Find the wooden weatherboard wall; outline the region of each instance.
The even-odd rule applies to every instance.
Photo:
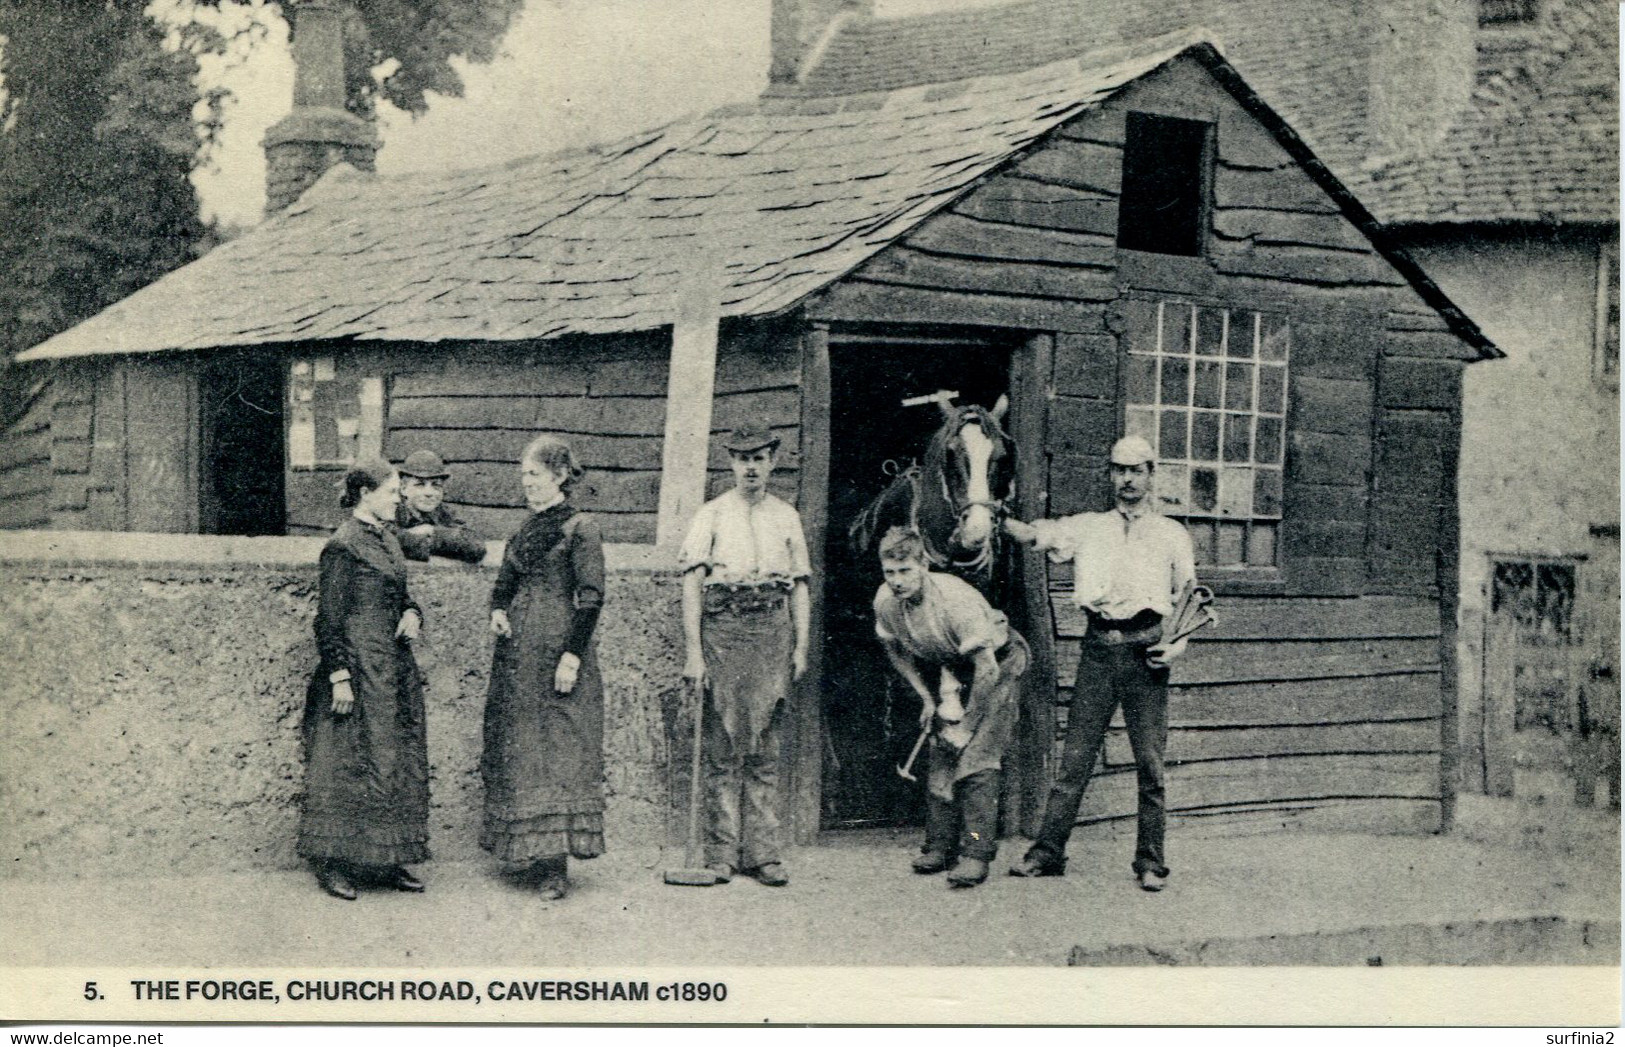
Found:
[[[1039,505],[1051,517],[1109,506],[1105,454],[1125,424],[1123,359],[1138,316],[1159,301],[1284,315],[1291,337],[1284,489],[1276,567],[1201,570],[1219,594],[1222,625],[1197,637],[1171,680],[1168,804],[1175,818],[1435,830],[1448,815],[1453,738],[1454,492],[1461,366],[1472,354],[1307,170],[1202,65],[1181,59],[1066,124],[809,304],[808,316],[825,323],[945,322],[988,326],[1053,339],[1042,372],[1014,385],[1019,396],[1043,388],[1042,418],[1025,425],[1042,433],[1046,483]],[[1125,117],[1130,110],[1203,121],[1213,126],[1211,178],[1201,258],[1119,252],[1116,243]],[[1131,824],[1136,804],[1134,770],[1119,718],[1107,740],[1099,775],[1085,797],[1082,822]],[[1048,566],[1059,726],[1064,727],[1084,622],[1070,601],[1070,564]]]
[[[546,431],[567,437],[587,472],[574,493],[576,505],[596,515],[608,541],[649,543],[655,540],[670,351],[668,331],[643,334],[574,338],[545,342],[390,345],[342,351],[333,357],[336,375],[374,375],[385,379],[383,448],[393,461],[423,447],[441,453],[448,466],[447,500],[461,516],[490,539],[507,538],[526,518],[516,464],[528,441]],[[772,483],[776,492],[794,502],[799,484],[800,343],[790,326],[772,322],[724,323],[718,354],[707,498],[727,486],[727,456],[715,438],[748,419],[769,425],[782,439],[781,466]],[[338,521],[334,469],[290,469],[287,476],[290,533],[324,533]]]
[[[21,421],[0,442],[0,478],[6,493],[0,500],[0,527],[188,533],[198,526],[197,391],[193,360],[187,356],[167,356],[79,361],[57,366]]]

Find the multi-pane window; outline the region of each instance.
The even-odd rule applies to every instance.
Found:
[[[1496,560],[1491,581],[1491,643],[1511,643],[1513,715],[1515,730],[1543,729],[1557,734],[1576,726],[1574,695],[1578,684],[1570,648],[1579,641],[1581,631],[1576,619],[1577,565],[1567,560]]]
[[[1481,27],[1496,27],[1528,24],[1535,21],[1539,14],[1539,0],[1479,0],[1478,11],[1478,22]]]
[[[328,469],[345,467],[362,458],[373,458],[381,454],[384,407],[384,385],[382,377],[355,374],[337,364],[332,356],[292,360],[289,373],[288,462],[293,469]]]
[[[1193,538],[1198,565],[1268,567],[1277,565],[1283,497],[1283,470],[1290,337],[1285,316],[1266,312],[1163,302],[1141,304],[1133,310],[1126,358],[1126,432],[1147,438],[1157,453],[1156,491],[1164,514],[1184,520]]]

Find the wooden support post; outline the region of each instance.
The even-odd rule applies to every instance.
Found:
[[[1462,428],[1460,392],[1460,365],[1456,367],[1455,399],[1450,412],[1451,423],[1445,441],[1442,468],[1444,483],[1440,495],[1437,565],[1437,584],[1440,596],[1441,730],[1440,781],[1441,785],[1440,832],[1449,832],[1454,826],[1461,775],[1460,761],[1461,743],[1459,708],[1460,523],[1458,474]]]
[[[1030,836],[1037,832],[1052,778],[1051,757],[1056,735],[1056,665],[1045,555],[1027,547],[1017,547],[1014,560],[1019,569],[1016,588],[1020,603],[1010,608],[1032,652],[1032,661],[1023,680],[1017,738],[1013,748],[1015,773],[1006,776],[1005,824],[1007,833],[1018,831]],[[1010,433],[1018,449],[1015,515],[1026,521],[1046,515],[1048,509],[1046,432],[1055,340],[1051,334],[1034,335],[1012,355]]]
[[[802,397],[800,428],[800,480],[798,506],[807,540],[812,572],[810,587],[811,606],[808,669],[796,693],[791,737],[790,810],[793,838],[799,843],[813,843],[821,826],[824,735],[821,674],[824,649],[824,581],[830,463],[831,387],[828,326],[815,324],[803,333],[800,370]]]
[[[674,551],[681,544],[691,519],[704,502],[716,366],[721,272],[714,257],[702,252],[678,296],[673,326],[656,531],[657,545]]]

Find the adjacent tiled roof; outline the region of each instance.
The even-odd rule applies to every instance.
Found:
[[[893,19],[851,18],[834,34],[796,84],[776,86],[778,93],[819,96],[908,86],[1027,68],[1108,43],[1125,44],[1179,26],[1200,26],[1249,82],[1382,221],[1394,223],[1533,221],[1598,223],[1618,220],[1618,105],[1615,12],[1611,0],[1547,0],[1518,62],[1481,82],[1443,140],[1416,155],[1375,158],[1369,115],[1373,43],[1387,27],[1376,5],[1356,0],[1018,0],[1014,3]],[[1415,105],[1436,103],[1419,92]]]
[[[1368,173],[1357,189],[1375,212],[1415,222],[1486,222],[1490,221],[1616,223],[1619,215],[1619,124],[1617,27],[1613,5],[1587,0],[1550,0],[1517,62],[1498,69],[1479,84],[1472,104],[1437,150],[1397,160]]]
[[[673,322],[676,296],[708,237],[723,265],[722,316],[762,315],[781,310],[851,270],[943,205],[971,182],[1052,128],[1180,53],[1189,39],[1163,37],[1132,54],[1060,61],[1022,72],[835,100],[772,100],[713,112],[601,147],[527,159],[481,170],[375,178],[336,168],[286,212],[18,357],[29,360],[331,339],[502,340],[653,329]]]

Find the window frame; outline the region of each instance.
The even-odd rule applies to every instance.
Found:
[[[1604,234],[1598,241],[1595,271],[1595,309],[1592,328],[1592,375],[1600,387],[1617,391],[1620,383],[1619,368],[1618,319],[1614,321],[1614,339],[1611,368],[1608,350],[1608,340],[1610,311],[1617,313],[1619,307],[1620,275],[1619,243],[1618,234]]]
[[[284,444],[286,467],[289,473],[342,472],[365,458],[381,457],[388,414],[388,389],[384,377],[359,368],[354,362],[328,354],[290,355],[285,361],[286,414]],[[354,449],[348,458],[321,458],[317,441],[317,385],[336,382],[342,378],[355,383],[355,399],[343,401],[342,406],[352,403],[356,411],[354,418],[338,412],[334,415],[340,446]]]
[[[1113,234],[1114,245],[1120,259],[1133,258],[1152,260],[1145,263],[1148,267],[1158,264],[1188,266],[1204,261],[1211,256],[1214,182],[1217,151],[1217,119],[1200,119],[1187,115],[1177,115],[1145,109],[1135,109],[1124,113],[1124,137],[1122,171],[1119,181],[1119,227]],[[1124,201],[1127,197],[1127,174],[1129,163],[1129,123],[1137,119],[1162,121],[1201,126],[1203,130],[1198,159],[1195,252],[1188,254],[1146,250],[1123,245],[1121,221]]]
[[[1292,363],[1290,341],[1283,367],[1280,474],[1281,478],[1281,508],[1275,538],[1274,563],[1269,565],[1230,564],[1197,565],[1200,578],[1219,592],[1232,595],[1279,595],[1287,590],[1287,547],[1284,539],[1292,514],[1292,485],[1291,436],[1294,413]],[[1262,314],[1277,314],[1284,318],[1289,333],[1294,321],[1292,311],[1277,303],[1238,304],[1232,300],[1138,287],[1126,290],[1120,302],[1155,306],[1166,304]],[[1116,391],[1116,413],[1117,433],[1128,433],[1130,340],[1126,337],[1121,340],[1118,356]],[[1163,513],[1189,529],[1189,516]],[[1219,517],[1195,517],[1199,520],[1215,520]],[[1252,410],[1256,425],[1256,396]],[[1162,473],[1162,460],[1158,459],[1158,472]],[[1159,501],[1157,512],[1164,512]]]

